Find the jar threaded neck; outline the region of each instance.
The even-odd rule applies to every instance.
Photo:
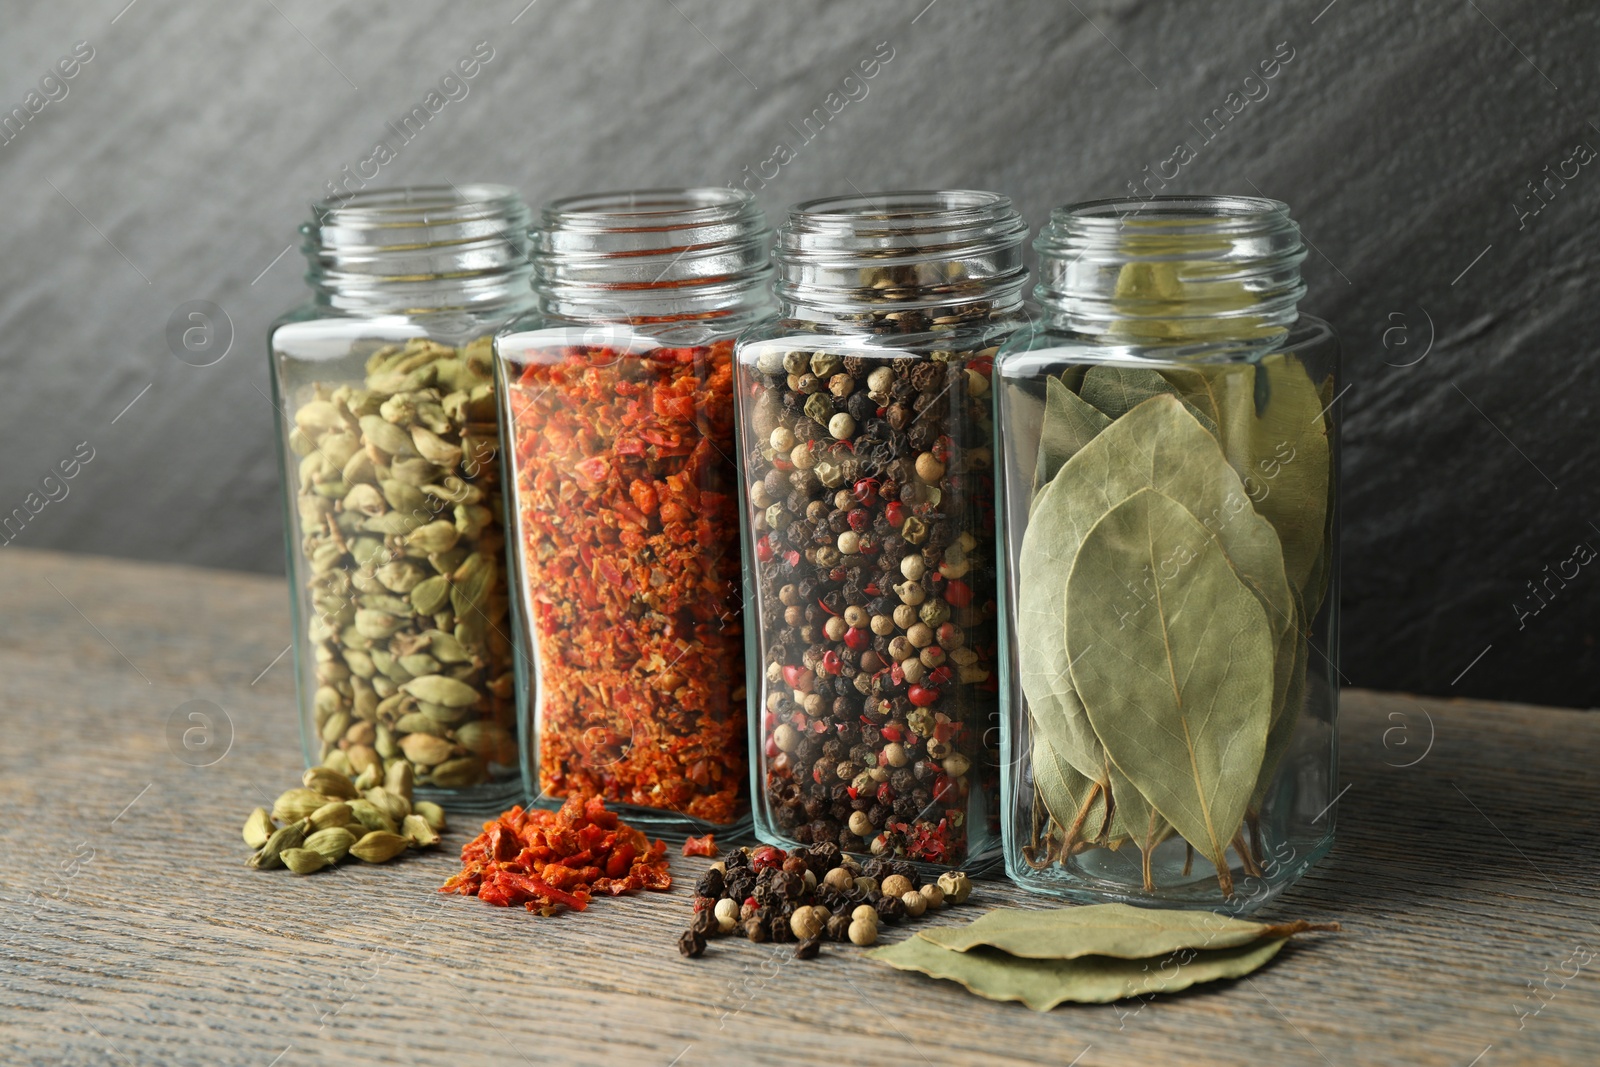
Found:
[[[1007,197],[978,189],[861,194],[808,201],[795,206],[779,229],[774,258],[778,267],[776,292],[785,318],[856,318],[865,309],[891,303],[906,312],[929,312],[929,319],[981,302],[991,314],[1018,308],[1026,273],[1021,251],[1028,227]]]
[[[302,250],[310,264],[306,277],[318,303],[348,310],[373,312],[446,311],[489,308],[528,298],[530,277],[528,228],[532,215],[518,192],[508,187],[488,183],[363,190],[314,203],[312,220],[301,226]]]
[[[1299,268],[1307,249],[1285,203],[1264,198],[1203,196],[1094,201],[1057,208],[1033,244],[1041,259],[1034,297],[1070,331],[1093,336],[1114,336],[1135,342],[1157,344],[1257,339],[1282,332],[1294,323],[1305,288]]]
[[[771,232],[754,197],[747,191],[709,187],[606,192],[565,198],[546,204],[533,239],[534,286],[545,314],[579,322],[644,323],[734,318],[750,315],[766,307],[771,273],[768,250]]]

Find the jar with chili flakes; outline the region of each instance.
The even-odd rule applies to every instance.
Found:
[[[535,287],[541,307],[496,337],[513,545],[514,618],[524,655],[519,692],[532,724],[524,748],[524,774],[540,803],[584,792],[630,809],[629,821],[692,832],[748,825],[747,754],[732,381],[733,336],[770,312],[769,229],[753,198],[741,190],[702,188],[591,194],[549,203],[534,234]]]
[[[528,206],[514,190],[498,185],[464,184],[355,191],[317,203],[302,230],[312,298],[273,324],[269,340],[287,505],[288,559],[305,759],[355,776],[363,788],[409,773],[421,794],[433,794],[456,810],[499,810],[521,794],[513,648],[509,623],[492,334],[531,307]]]
[[[998,855],[997,589],[989,381],[996,348],[1024,322],[1022,244],[1028,228],[1006,197],[976,190],[841,197],[798,204],[779,231],[777,245],[779,318],[742,336],[736,356],[743,486],[747,616],[754,618],[755,637],[748,643],[755,825],[762,839],[784,846],[834,843],[846,851],[946,866],[980,864]]]

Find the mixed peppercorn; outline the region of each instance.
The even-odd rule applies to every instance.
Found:
[[[763,341],[740,348],[748,492],[765,679],[761,743],[767,808],[778,832],[801,844],[953,865],[966,858],[973,811],[992,819],[996,759],[995,588],[989,393],[996,338],[982,327],[991,309],[982,301],[947,308],[935,318],[918,310],[874,312],[866,329],[934,338],[933,346],[846,354]],[[905,288],[887,271],[868,288],[889,303]],[[980,337],[983,347],[955,348],[957,337]]]
[[[769,845],[732,851],[725,861],[714,864],[697,882],[692,923],[678,939],[681,954],[698,958],[711,938],[740,935],[754,942],[796,943],[796,958],[816,958],[824,940],[867,946],[877,941],[880,924],[918,918],[949,903],[965,903],[973,884],[964,872],[945,872],[934,882],[925,882],[918,868],[908,861],[875,859],[860,863],[831,843],[785,851]]]
[[[518,369],[509,387],[507,416],[514,445],[514,499],[526,601],[537,641],[539,718],[537,732],[539,785],[548,796],[595,793],[609,800],[683,814],[714,824],[731,824],[745,811],[745,722],[733,430],[730,340],[698,347],[658,347],[642,352],[582,346],[546,349]]]

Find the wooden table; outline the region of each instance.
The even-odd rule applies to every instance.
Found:
[[[874,1064],[1016,1063],[1097,1064],[1596,1064],[1600,1055],[1600,868],[1594,830],[1600,799],[1600,714],[1352,691],[1345,695],[1339,841],[1329,858],[1275,905],[1271,915],[1341,920],[1344,933],[1306,938],[1255,977],[1144,1003],[1059,1009],[1047,1015],[972,998],[955,986],[892,971],[833,946],[819,962],[793,962],[789,947],[717,940],[700,961],[680,958],[674,943],[689,914],[688,886],[707,861],[673,859],[680,886],[671,893],[598,902],[587,914],[545,919],[432,892],[451,870],[464,827],[458,821],[442,850],[383,868],[350,865],[309,878],[246,869],[239,827],[248,810],[295,783],[300,769],[284,583],[266,578],[10,550],[0,557],[0,666],[6,686],[0,765],[0,1059],[7,1063],[242,1065],[292,1067],[315,1063]],[[215,704],[225,755],[202,767],[170,738],[190,700]],[[975,898],[991,904],[1025,899],[1002,883],[981,882]]]

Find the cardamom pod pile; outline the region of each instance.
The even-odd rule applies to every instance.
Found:
[[[1154,889],[1150,853],[1175,833],[1213,866],[1224,897],[1233,896],[1230,850],[1247,875],[1259,876],[1264,852],[1258,821],[1303,713],[1311,625],[1326,593],[1330,569],[1328,526],[1332,469],[1325,412],[1332,399],[1332,379],[1318,383],[1295,355],[1278,351],[1252,363],[1163,367],[1080,366],[1048,378],[1034,493],[1017,560],[1017,659],[1031,733],[1032,835],[1021,856],[1039,870],[1084,851],[1131,843],[1143,856],[1143,889]]]
[[[323,764],[354,775],[400,757],[412,763],[418,784],[457,789],[517,774],[512,657],[505,621],[509,601],[500,561],[504,550],[491,339],[486,337],[457,348],[420,338],[379,348],[366,360],[363,383],[318,383],[296,398],[289,447],[298,457],[298,510],[305,621],[314,652],[316,684],[308,702]]]
[[[257,807],[246,820],[241,833],[246,844],[255,850],[247,865],[259,869],[286,868],[298,875],[312,874],[351,856],[368,863],[385,863],[411,848],[436,846],[446,825],[444,812],[436,803],[411,801],[413,771],[410,762],[395,758],[381,776],[375,769],[364,771],[357,781],[327,767],[312,767],[303,774],[303,787],[286,791],[277,798],[271,811]]]

